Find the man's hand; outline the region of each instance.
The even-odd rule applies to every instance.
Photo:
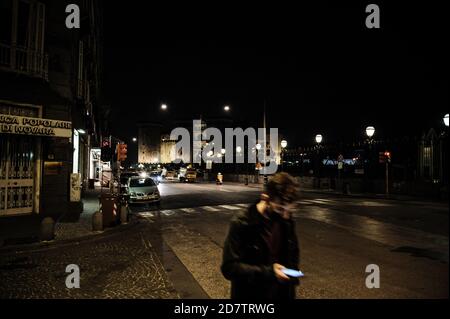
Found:
[[[287,275],[282,272],[282,269],[287,268],[277,263],[274,263],[273,266],[273,270],[276,277],[280,282],[285,282],[290,281],[290,279]]]

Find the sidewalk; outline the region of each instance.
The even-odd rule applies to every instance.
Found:
[[[83,195],[82,199],[83,205],[83,210],[78,220],[76,221],[57,221],[55,225],[55,240],[65,240],[78,239],[84,237],[102,233],[104,231],[92,231],[92,222],[93,214],[100,209],[99,201],[99,197],[102,193],[106,193],[110,191],[106,188],[101,189],[96,187],[94,190],[86,190]]]

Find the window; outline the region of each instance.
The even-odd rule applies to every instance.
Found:
[[[130,187],[141,187],[156,186],[152,178],[146,178],[144,179],[131,179],[130,182]]]
[[[30,36],[30,9],[30,4],[23,1],[19,1],[18,5],[17,22],[17,35],[16,42],[18,46],[24,47],[28,47],[29,42],[30,40],[29,36]]]
[[[83,48],[83,41],[79,41],[78,63],[78,93],[78,98],[82,98],[83,96]]]
[[[12,0],[3,0],[1,1],[0,2],[0,42],[7,44],[11,44],[12,19]]]

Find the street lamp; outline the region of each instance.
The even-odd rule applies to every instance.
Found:
[[[242,149],[241,146],[237,146],[236,149],[236,166],[235,164],[236,170],[236,174],[239,174],[239,162],[238,164],[237,159],[238,155],[240,157]]]
[[[323,138],[323,137],[321,134],[317,134],[315,138],[316,143],[319,144],[322,142]]]
[[[136,136],[135,138],[134,136],[132,139],[133,142],[136,142],[137,140]]]
[[[317,134],[315,138],[315,140],[317,144],[317,156],[316,165],[318,165],[317,169],[318,173],[317,171],[318,178],[317,183],[318,188],[320,188],[320,183],[321,171],[320,173],[321,166],[320,147],[320,143],[322,142],[323,138],[324,137],[320,134]]]
[[[230,110],[230,106],[226,105],[225,107],[224,105],[224,111],[229,112]]]
[[[449,127],[449,115],[447,112],[443,118],[444,123],[446,127]]]
[[[287,146],[287,142],[286,140],[282,140],[281,143],[281,149],[282,147],[281,154],[281,159],[282,169],[284,172],[284,151]]]
[[[162,104],[161,107],[162,110],[167,110],[167,105],[166,104]]]
[[[375,133],[375,128],[372,126],[368,126],[366,129],[366,135],[370,138],[372,138]]]
[[[368,143],[368,152],[367,157],[363,164],[365,168],[364,177],[365,184],[368,190],[372,188],[370,186],[369,188],[368,180],[370,177],[369,173],[373,172],[372,171],[371,164],[372,166],[372,160],[371,162],[372,156],[372,149],[373,139],[372,139],[375,133],[375,128],[372,126],[368,126],[366,129],[366,134],[368,138],[367,145]]]

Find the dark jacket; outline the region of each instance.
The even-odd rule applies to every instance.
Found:
[[[270,260],[270,254],[266,243],[263,238],[264,224],[263,216],[256,209],[256,205],[252,205],[247,211],[236,216],[232,219],[229,232],[224,244],[222,265],[221,270],[225,278],[231,281],[231,298],[236,299],[295,299],[295,285],[298,284],[298,280],[292,280],[292,282],[280,284],[277,280],[273,271],[273,264]],[[280,259],[278,263],[288,268],[298,269],[299,261],[299,249],[297,237],[295,231],[295,224],[292,219],[286,220],[278,216],[281,227],[281,246]],[[274,286],[277,290],[276,296],[273,295]]]

